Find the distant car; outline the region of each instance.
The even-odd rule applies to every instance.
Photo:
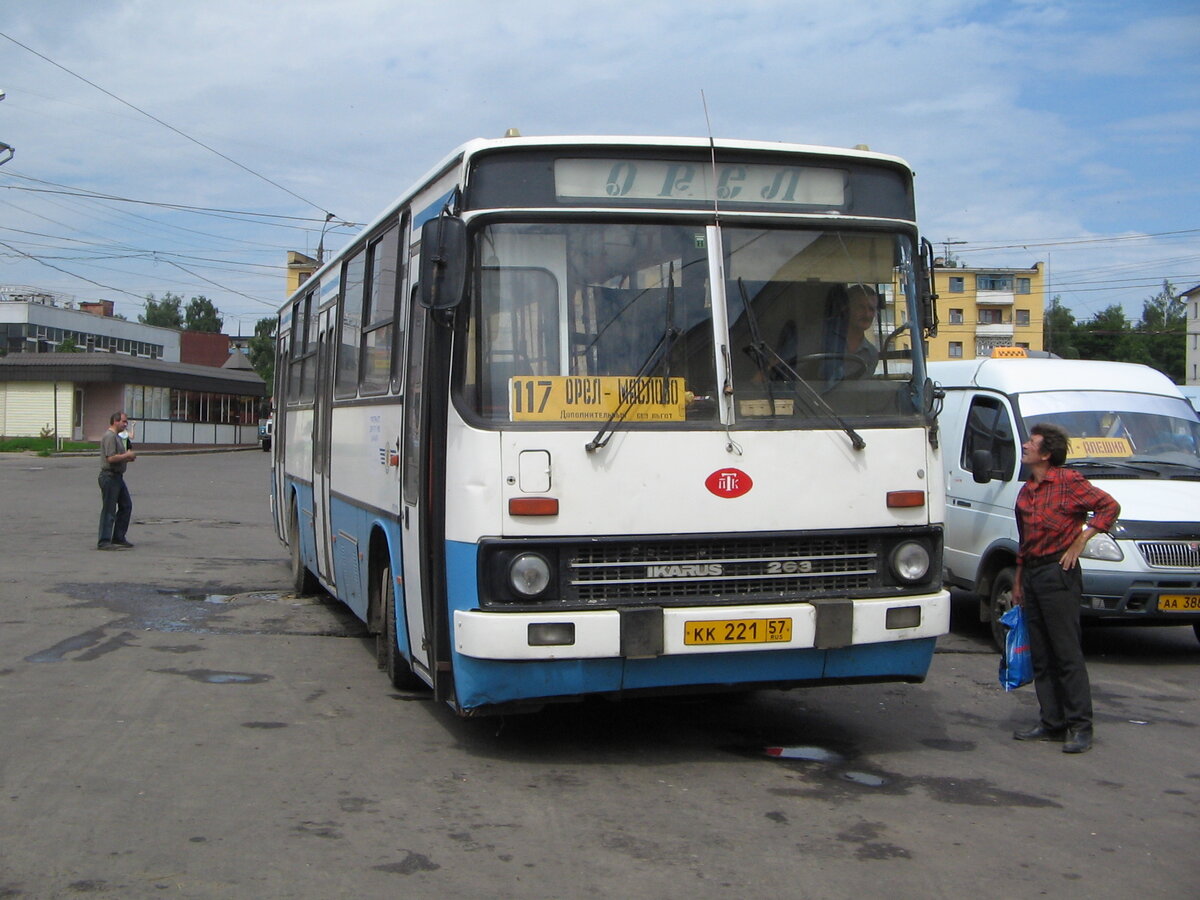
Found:
[[[263,452],[269,452],[271,448],[273,431],[273,416],[261,421],[259,425],[259,439]]]

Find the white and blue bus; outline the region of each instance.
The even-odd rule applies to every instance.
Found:
[[[912,172],[901,159],[874,153],[751,141],[618,137],[511,138],[471,141],[457,149],[299,288],[279,314],[273,492],[277,533],[290,549],[296,589],[326,588],[376,633],[379,662],[396,686],[426,686],[463,716],[517,710],[585,697],[923,679],[949,619],[949,596],[941,586],[944,489],[937,446],[935,389],[924,373],[923,340],[935,326],[929,246],[916,232]]]

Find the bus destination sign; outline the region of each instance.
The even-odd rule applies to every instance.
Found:
[[[838,169],[762,164],[716,164],[714,197],[714,167],[704,163],[662,160],[616,159],[558,159],[554,167],[556,196],[561,200],[624,200],[722,202],[840,207],[845,205],[846,172]]]
[[[521,376],[510,378],[510,417],[512,421],[561,422],[605,421],[616,412],[627,422],[651,422],[684,421],[686,417],[685,379],[681,378],[618,376]]]

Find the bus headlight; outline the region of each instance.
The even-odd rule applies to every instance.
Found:
[[[508,567],[509,584],[516,595],[526,599],[533,599],[545,592],[551,581],[551,570],[547,559],[539,553],[525,552],[514,557]]]
[[[1123,560],[1123,552],[1115,540],[1108,533],[1098,533],[1089,539],[1080,555],[1084,558],[1117,562]]]
[[[929,573],[931,561],[929,550],[924,544],[914,541],[907,541],[897,545],[893,550],[890,556],[890,566],[894,575],[899,581],[907,583],[915,583],[925,580]]]

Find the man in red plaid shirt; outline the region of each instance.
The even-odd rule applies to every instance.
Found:
[[[1081,645],[1080,607],[1082,600],[1082,579],[1078,559],[1091,536],[1112,529],[1120,512],[1120,504],[1073,469],[1062,468],[1070,444],[1066,431],[1056,425],[1038,424],[1031,429],[1029,440],[1022,445],[1022,460],[1032,476],[1021,489],[1016,502],[1016,515],[1020,544],[1012,596],[1014,603],[1024,607],[1041,721],[1036,727],[1014,733],[1015,740],[1064,742],[1063,752],[1080,754],[1091,748],[1093,733],[1090,687]]]

